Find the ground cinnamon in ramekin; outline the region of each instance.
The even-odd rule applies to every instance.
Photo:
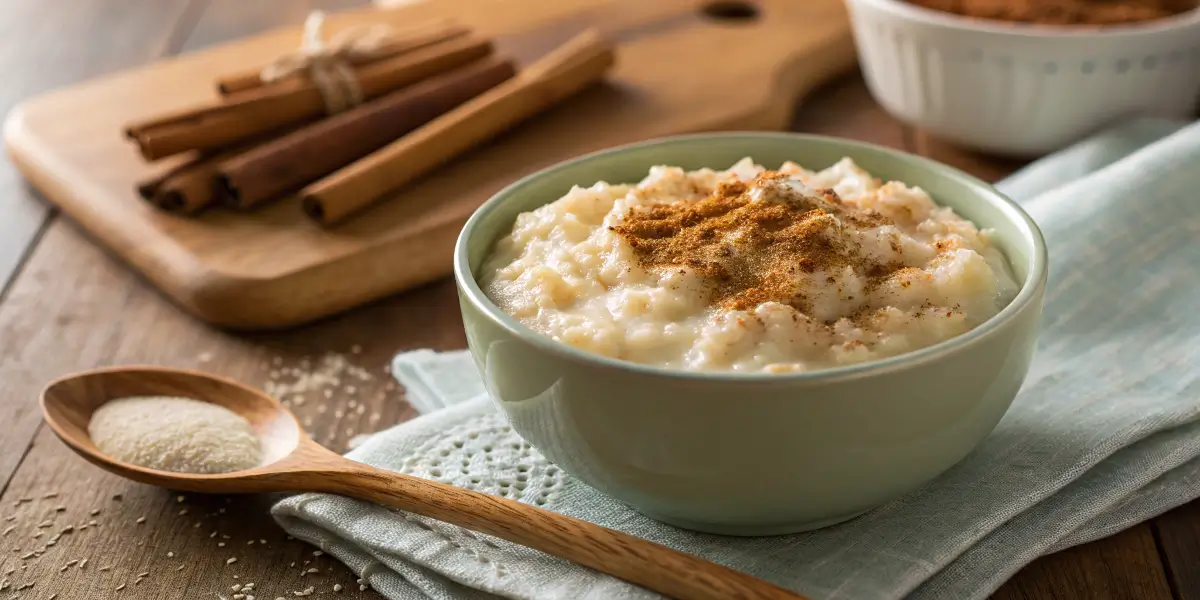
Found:
[[[908,0],[913,4],[927,8],[974,18],[1036,24],[1051,25],[1107,26],[1140,22],[1169,17],[1198,8],[1196,0]]]

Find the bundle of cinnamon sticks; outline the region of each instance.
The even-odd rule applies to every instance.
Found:
[[[305,214],[321,225],[334,225],[433,169],[600,80],[615,61],[612,46],[595,31],[585,31],[520,71],[512,61],[494,54],[493,42],[452,21],[425,23],[376,37],[366,50],[343,44],[337,51],[293,56],[281,76],[267,68],[226,75],[216,82],[218,99],[202,106],[127,125],[125,132],[148,162],[180,157],[184,159],[136,188],[141,196],[164,211],[191,215],[218,204],[243,210],[296,194]],[[329,94],[341,93],[336,109]]]

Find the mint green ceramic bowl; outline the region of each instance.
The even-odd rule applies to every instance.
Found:
[[[496,194],[475,213],[462,230],[455,251],[454,268],[469,345],[489,392],[520,434],[571,475],[658,520],[689,529],[735,535],[779,534],[821,527],[851,518],[921,485],[958,462],[994,429],[1024,380],[1033,352],[1046,278],[1046,249],[1038,228],[1020,208],[989,185],[950,167],[878,146],[825,137],[772,133],[728,133],[675,137],[615,148],[565,162],[524,178]],[[876,362],[792,375],[681,372],[606,358],[577,350],[530,330],[498,309],[478,286],[475,275],[497,239],[509,231],[516,215],[557,199],[576,184],[636,182],[654,165],[725,168],[746,155],[771,168],[789,159],[811,169],[823,168],[848,155],[875,176],[916,185],[980,226],[995,229],[994,240],[1008,258],[1022,287],[1017,298],[997,316],[969,333],[923,350]]]

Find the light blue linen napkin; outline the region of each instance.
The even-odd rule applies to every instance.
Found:
[[[492,406],[466,353],[407,352],[396,357],[393,370],[422,416],[372,437],[348,456],[363,462],[534,503],[695,554],[820,599],[983,599],[1036,557],[1108,535],[1200,496],[1200,137],[1200,126],[1148,120],[1129,123],[1034,164],[999,185],[1023,204],[1043,230],[1050,246],[1050,280],[1037,357],[1020,395],[993,434],[971,455],[930,484],[847,523],[809,533],[769,538],[730,538],[683,531],[648,519],[564,474],[522,441]],[[392,600],[427,598],[612,599],[655,598],[655,594],[544,554],[457,528],[342,497],[308,494],[282,500],[273,515],[288,532],[335,555]]]

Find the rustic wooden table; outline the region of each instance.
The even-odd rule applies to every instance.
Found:
[[[449,279],[300,330],[270,335],[232,335],[211,329],[186,316],[39,200],[7,164],[0,169],[0,582],[0,599],[197,598],[231,597],[233,584],[255,582],[254,596],[271,599],[313,586],[317,595],[330,596],[338,583],[345,597],[378,597],[373,591],[359,592],[353,573],[305,544],[287,539],[266,514],[272,498],[181,496],[111,477],[77,458],[42,425],[35,401],[44,382],[73,370],[120,363],[146,363],[201,368],[260,385],[290,378],[288,369],[332,351],[375,375],[361,384],[353,401],[310,401],[294,408],[319,442],[340,451],[356,433],[375,431],[415,415],[383,370],[393,352],[414,348],[454,349],[466,346],[454,291]],[[270,3],[235,0],[4,0],[0,7],[0,61],[6,79],[0,90],[0,110],[40,91],[286,23],[297,23],[311,8],[337,9],[363,3],[359,0],[278,0]],[[1108,538],[1035,561],[997,592],[996,598],[1065,598],[1200,599],[1200,501]],[[800,109],[793,129],[860,139],[928,155],[992,180],[1020,165],[958,152],[892,120],[873,103],[857,75],[831,83]]]

